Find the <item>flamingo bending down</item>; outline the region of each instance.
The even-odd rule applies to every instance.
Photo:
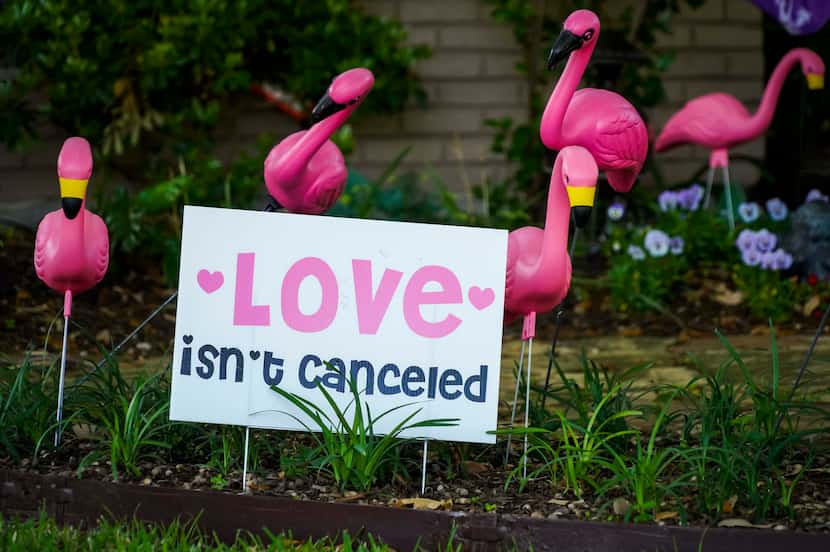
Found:
[[[34,263],[37,276],[52,289],[64,294],[64,325],[57,414],[58,426],[55,437],[55,446],[59,445],[65,372],[68,329],[73,295],[90,289],[102,280],[107,271],[109,258],[109,246],[107,226],[101,218],[85,208],[86,189],[93,165],[90,145],[83,137],[71,137],[64,142],[58,158],[58,171],[62,208],[47,214],[38,226],[34,255]]]
[[[264,179],[269,192],[289,212],[309,214],[321,214],[330,208],[341,195],[347,176],[347,172],[342,153],[329,138],[350,116],[364,100],[374,83],[374,77],[367,68],[355,68],[338,75],[331,84],[327,92],[312,111],[312,125],[310,129],[296,132],[285,138],[270,151],[264,163]]]
[[[548,59],[549,70],[567,57],[567,64],[547,104],[542,117],[540,136],[546,147],[555,151],[570,145],[582,145],[593,155],[600,170],[605,172],[610,185],[618,192],[627,192],[632,188],[643,166],[648,150],[648,131],[637,110],[619,94],[607,90],[591,88],[576,89],[590,60],[600,33],[600,23],[597,15],[589,10],[582,9],[574,12],[565,20],[562,31],[551,48]]]
[[[544,230],[534,227],[523,227],[511,232],[508,237],[504,316],[507,323],[523,315],[522,349],[511,417],[511,428],[515,417],[516,405],[526,342],[528,343],[525,426],[529,424],[529,388],[532,350],[536,314],[549,311],[561,303],[569,290],[572,268],[567,246],[570,215],[572,210],[576,222],[583,225],[588,219],[593,205],[598,174],[598,168],[594,158],[588,150],[580,146],[567,146],[559,151],[555,161],[550,182]],[[527,435],[525,435],[524,448],[524,469],[526,474]]]
[[[764,91],[759,108],[755,114],[750,114],[736,98],[724,93],[712,93],[691,100],[669,119],[656,141],[655,150],[661,152],[683,144],[697,144],[711,149],[704,206],[708,206],[715,169],[722,167],[730,227],[734,229],[734,217],[731,201],[728,166],[728,149],[754,139],[763,134],[770,125],[782,87],[788,73],[799,62],[806,77],[808,89],[823,89],[825,67],[821,58],[810,49],[796,48],[787,53],[778,63]]]

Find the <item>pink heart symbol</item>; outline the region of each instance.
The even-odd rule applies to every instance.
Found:
[[[478,310],[483,310],[492,304],[495,298],[495,294],[493,288],[488,288],[482,289],[476,286],[472,286],[468,292],[468,297],[472,305]]]
[[[209,294],[219,289],[224,284],[224,278],[221,271],[216,271],[212,273],[205,269],[201,269],[197,274],[197,282],[204,291]]]

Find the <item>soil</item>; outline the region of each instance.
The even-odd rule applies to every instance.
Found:
[[[415,467],[409,469],[411,480],[396,475],[391,482],[378,482],[367,492],[341,491],[330,477],[323,472],[289,475],[273,467],[279,465],[278,458],[261,453],[259,470],[249,476],[249,494],[315,501],[423,508],[477,513],[496,512],[551,519],[622,521],[628,503],[622,499],[597,498],[588,492],[581,497],[553,486],[544,476],[532,481],[520,492],[515,481],[505,488],[515,464],[503,465],[504,443],[494,446],[478,446],[462,450],[462,446],[445,444],[430,453],[426,491],[420,495],[420,444],[408,445],[404,454]],[[799,482],[793,495],[793,518],[782,516],[752,525],[750,507],[739,500],[725,506],[718,526],[758,528],[830,533],[830,453],[814,456],[806,476]],[[217,483],[211,479],[219,473],[208,466],[188,463],[172,464],[146,462],[141,464],[139,475],[122,474],[119,482],[160,487],[172,487],[197,491],[216,490],[234,494],[240,493],[242,476],[239,470],[233,470]],[[76,477],[78,463],[92,448],[92,442],[74,439],[64,443],[58,453],[42,453],[36,467],[28,460],[16,467],[7,459],[0,459],[0,467],[68,477]],[[713,526],[717,522],[694,511],[695,496],[680,497],[686,513],[682,514],[677,504],[666,504],[651,523],[662,525]],[[113,480],[109,462],[94,462],[83,470],[79,477],[104,481]],[[807,452],[788,459],[782,467],[785,473],[798,474]],[[305,435],[284,435],[281,448],[311,443]],[[521,453],[517,446],[510,459],[516,463]],[[456,466],[460,473],[455,473],[451,466]],[[530,464],[529,473],[537,466]]]
[[[620,519],[625,504],[587,494],[581,497],[554,487],[544,478],[530,482],[521,493],[513,482],[506,492],[505,486],[515,465],[503,465],[504,444],[491,448],[444,444],[432,451],[425,497],[434,501],[420,505],[469,512],[495,511],[555,519]],[[27,352],[35,355],[45,349],[53,354],[60,350],[62,298],[37,279],[32,262],[34,233],[21,230],[5,230],[0,241],[0,347],[0,361],[15,362]],[[113,268],[99,286],[77,298],[73,305],[73,330],[70,334],[70,372],[86,360],[95,361],[131,331],[175,290],[164,281],[159,267],[135,261],[130,268]],[[649,312],[631,316],[613,311],[602,290],[592,288],[590,300],[568,306],[561,330],[562,338],[614,335],[684,336],[709,335],[714,325],[731,334],[748,333],[767,322],[751,318],[743,307],[723,305],[706,292],[687,293],[668,309],[672,314]],[[411,507],[407,499],[419,497],[419,445],[407,446],[413,479],[396,478],[365,493],[343,492],[323,473],[289,475],[279,469],[279,459],[263,455],[260,469],[250,478],[250,493],[314,500]],[[795,517],[766,520],[769,528],[830,532],[830,453],[814,457],[807,475],[799,483],[794,498]],[[122,475],[122,481],[134,484],[209,490],[217,470],[199,464],[142,463],[139,475]],[[121,359],[127,362],[170,354],[176,314],[172,304],[130,341],[122,352]],[[28,459],[19,467],[0,457],[0,466],[68,476],[75,474],[80,460],[92,449],[93,442],[70,438],[57,453],[44,453],[34,467]],[[693,496],[683,497],[688,518],[667,506],[656,523],[706,525],[713,521],[692,511]],[[818,321],[802,316],[776,329],[781,334],[812,331]],[[81,477],[111,480],[109,462],[101,461],[86,467]],[[738,499],[727,516],[739,520],[733,523],[746,526],[750,513]],[[241,491],[241,472],[228,473],[224,490],[233,494]],[[539,333],[553,334],[554,313],[539,317]],[[603,269],[591,260],[574,270],[583,276]],[[795,474],[805,459],[796,455],[782,468]],[[519,336],[519,323],[506,328],[507,338]],[[706,281],[690,282],[689,289],[704,289]],[[278,438],[307,442],[308,437],[295,435]]]

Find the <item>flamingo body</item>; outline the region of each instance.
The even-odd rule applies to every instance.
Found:
[[[569,104],[562,125],[562,134],[560,140],[546,144],[551,149],[560,149],[567,145],[581,145],[593,154],[599,169],[605,172],[610,184],[618,191],[627,192],[633,187],[645,161],[648,150],[648,131],[638,112],[630,103],[617,93],[603,89],[583,88],[575,92]]]
[[[598,16],[588,10],[576,10],[565,20],[562,33],[551,51],[549,66],[553,66],[560,59],[569,58],[566,67],[549,100],[543,115],[540,136],[546,147],[557,150],[569,145],[578,145],[584,147],[593,155],[600,170],[604,171],[612,187],[619,192],[627,192],[633,187],[645,161],[648,152],[649,132],[637,110],[623,97],[613,91],[591,88],[576,89],[590,59],[598,38],[600,28]]]
[[[84,208],[78,216],[85,219],[80,230],[71,227],[72,221],[68,220],[61,209],[55,210],[47,214],[38,226],[36,238],[34,262],[37,276],[48,286],[58,292],[70,291],[75,294],[89,290],[100,282],[106,274],[109,258],[109,244],[107,227],[101,217]],[[75,252],[80,249],[80,256]]]
[[[285,138],[270,151],[264,163],[264,180],[269,193],[285,208],[293,213],[321,214],[330,208],[342,193],[348,174],[342,153],[329,138],[349,117],[362,102],[374,84],[374,77],[368,69],[355,68],[338,75],[312,112],[313,125],[309,129],[296,132]]]
[[[293,180],[287,180],[280,166],[287,156],[293,155],[293,149],[309,131],[301,130],[290,135],[277,144],[269,153],[265,161],[265,180],[269,191],[280,204],[291,212],[313,214],[319,214],[329,210],[342,193],[348,174],[342,153],[333,142],[327,139],[308,161],[305,169]]]
[[[810,88],[823,88],[824,63],[818,55],[808,49],[796,48],[787,53],[778,63],[765,89],[758,111],[752,115],[737,98],[725,93],[711,93],[691,100],[670,118],[657,139],[655,146],[656,151],[661,152],[683,144],[694,144],[714,150],[727,150],[761,136],[770,125],[782,87],[787,75],[796,64],[800,64]],[[726,152],[722,152],[710,161],[710,166],[725,165]]]

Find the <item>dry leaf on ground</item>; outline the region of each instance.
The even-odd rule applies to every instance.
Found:
[[[452,500],[450,499],[440,501],[426,498],[404,498],[400,499],[396,498],[390,501],[390,505],[400,507],[410,507],[417,510],[449,510],[452,506]]]
[[[718,524],[719,527],[732,528],[750,528],[769,529],[773,527],[773,524],[754,524],[745,519],[739,518],[728,518],[721,520]]]

